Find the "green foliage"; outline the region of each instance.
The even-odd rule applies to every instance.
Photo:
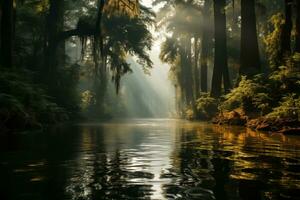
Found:
[[[132,72],[130,64],[127,61],[128,55],[135,56],[138,62],[143,68],[145,72],[149,72],[149,70],[153,64],[149,56],[148,52],[151,48],[153,40],[152,35],[149,30],[149,27],[153,25],[155,14],[148,8],[141,6],[139,16],[133,17],[119,13],[110,13],[104,12],[102,19],[102,24],[101,35],[83,35],[86,32],[93,32],[95,28],[94,22],[96,21],[97,12],[89,12],[90,15],[83,15],[78,21],[77,28],[82,35],[80,35],[83,49],[83,54],[91,54],[96,66],[101,63],[101,68],[109,68],[111,73],[106,75],[111,75],[113,81],[118,92],[120,85],[121,78],[126,74]],[[88,51],[90,47],[94,51]],[[94,68],[97,70],[98,67]]]
[[[219,100],[218,100],[210,95],[209,93],[201,93],[199,97],[196,101],[195,104],[195,108],[190,107],[186,109],[185,114],[185,118],[189,120],[199,119],[200,120],[210,120],[217,114],[218,110]]]
[[[287,59],[286,60],[286,64],[287,65],[278,67],[277,69],[272,72],[269,78],[273,83],[273,85],[277,86],[277,92],[287,93],[300,91],[300,78],[299,63],[300,58],[299,53],[297,53]]]
[[[277,67],[278,67],[281,58],[280,57],[280,53],[281,49],[280,48],[282,28],[285,22],[284,19],[282,12],[277,14],[273,15],[269,21],[270,23],[273,27],[273,31],[266,35],[264,39],[264,42],[266,46],[266,52],[267,52],[270,65],[273,69]]]
[[[79,78],[80,66],[76,64],[69,66],[68,65],[61,68],[60,68],[56,74],[56,79],[55,81],[57,86],[48,94],[53,97],[53,101],[58,104],[58,105],[63,107],[69,112],[75,114],[77,114],[80,110],[79,103],[80,105],[80,95],[77,89],[78,81],[79,83]]]
[[[271,108],[272,98],[271,98],[269,93],[265,92],[260,92],[253,96],[252,102],[254,107],[258,109],[261,113],[261,115],[263,115],[269,112]]]
[[[65,110],[61,108],[51,101],[51,100],[39,86],[32,83],[24,77],[30,77],[29,73],[18,73],[10,71],[1,71],[0,76],[0,111],[1,127],[12,129],[18,129],[29,128],[35,126],[40,126],[41,123],[50,123],[59,122],[67,119],[68,117]]]
[[[196,100],[196,104],[197,118],[200,119],[206,120],[211,119],[215,116],[218,111],[218,107],[219,101],[211,96],[210,95],[209,93],[201,93],[199,98]]]
[[[273,111],[266,116],[267,118],[276,119],[281,118],[292,119],[296,119],[300,120],[300,98],[297,94],[293,93],[292,94],[288,94],[282,98],[282,100],[279,105],[279,106],[274,108]]]
[[[89,90],[85,90],[87,91],[82,92],[81,97],[81,108],[84,110],[88,109],[91,105],[95,104],[95,100],[94,98],[95,94],[91,91]]]
[[[220,105],[220,109],[223,110],[233,110],[238,108],[242,108],[245,111],[252,111],[257,109],[262,112],[266,112],[269,108],[271,99],[267,91],[267,87],[266,86],[264,82],[263,84],[263,77],[260,75],[256,75],[253,80],[251,79],[247,79],[246,76],[242,76],[240,81],[238,87],[234,88],[231,92],[226,95],[225,98],[224,102]]]
[[[173,64],[175,61],[177,57],[178,53],[179,46],[178,45],[176,39],[169,37],[162,43],[161,48],[160,57],[161,61],[162,61],[166,63]]]

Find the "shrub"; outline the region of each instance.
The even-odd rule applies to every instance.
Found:
[[[37,85],[35,85],[25,78],[29,76],[27,73],[21,74],[11,71],[1,71],[0,76],[0,112],[1,128],[18,129],[22,129],[31,127],[35,126],[39,126],[43,123],[53,123],[65,120],[68,118],[65,110],[57,105],[58,104],[53,103],[51,98],[47,96],[45,92]]]
[[[300,94],[300,73],[299,69],[300,59],[300,53],[293,54],[295,55],[289,57],[286,61],[285,66],[281,66],[272,72],[269,78],[269,81],[273,84],[269,85],[272,86],[273,93],[278,95],[279,94],[281,98],[275,99],[279,101],[283,97],[280,94],[284,94],[296,92],[296,93]]]
[[[282,100],[279,105],[279,106],[274,108],[273,111],[266,116],[267,118],[274,119],[284,118],[291,119],[300,119],[300,97],[293,93],[294,94],[289,94],[282,98]]]
[[[224,97],[225,99],[218,109],[223,110],[233,110],[238,108],[242,108],[245,112],[250,111],[257,110],[259,111],[263,114],[264,113],[269,109],[270,105],[271,98],[269,96],[269,92],[268,94],[266,83],[264,83],[262,75],[258,75],[251,79],[247,79],[246,76],[242,76],[240,81],[238,87],[235,88],[229,93]]]
[[[195,118],[196,117],[194,112],[193,109],[189,108],[188,108],[185,113],[185,118],[188,120],[194,120]]]
[[[207,120],[211,119],[215,116],[218,111],[218,100],[212,97],[211,97],[209,93],[202,93],[198,99],[196,101],[196,116],[198,119]]]

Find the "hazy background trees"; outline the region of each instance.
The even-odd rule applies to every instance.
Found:
[[[177,91],[177,102],[181,115],[186,116],[195,116],[195,112],[199,106],[199,102],[211,102],[207,95],[202,93],[208,92],[214,97],[222,97],[231,91],[232,87],[237,87],[244,76],[251,80],[258,75],[265,77],[271,76],[282,66],[297,66],[297,64],[291,64],[291,62],[297,62],[293,57],[299,48],[299,5],[298,1],[289,0],[275,1],[264,0],[260,1],[256,0],[217,1],[209,0],[188,0],[168,1],[158,0],[153,3],[161,6],[159,17],[164,14],[165,17],[158,18],[159,24],[166,27],[166,29],[169,33],[165,41],[162,45],[161,56],[162,61],[172,64],[171,73],[175,77],[174,84]],[[191,35],[190,40],[194,45],[194,49],[192,49],[193,62],[198,64],[194,65],[194,75],[190,77],[185,75],[189,72],[189,64],[181,62],[182,58],[189,57],[179,52],[187,47],[181,42],[187,37],[183,33],[190,27],[197,26],[201,33],[199,36]],[[194,91],[193,99],[185,97],[190,91]],[[294,74],[294,79],[293,83],[300,78]],[[190,84],[186,79],[188,77],[194,84]],[[194,19],[198,15],[198,21]],[[276,101],[281,101],[278,97]],[[193,13],[195,10],[197,14]]]

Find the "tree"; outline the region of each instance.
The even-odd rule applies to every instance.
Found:
[[[46,18],[46,24],[45,33],[46,37],[45,52],[45,60],[46,72],[48,72],[49,73],[51,77],[55,76],[55,71],[56,73],[59,67],[64,65],[65,57],[65,45],[64,40],[59,40],[59,36],[62,31],[63,33],[64,27],[64,1],[58,0],[50,0],[49,3],[49,12]],[[55,80],[50,80],[50,85],[54,84]]]
[[[161,46],[160,57],[161,61],[170,64],[171,68],[170,67],[171,80],[172,80],[175,87],[175,98],[177,110],[178,114],[179,113],[183,110],[183,106],[182,106],[185,101],[184,94],[184,90],[183,85],[184,87],[184,82],[181,71],[182,71],[181,64],[180,66],[181,60],[179,54],[180,47],[179,43],[175,38],[171,37],[167,37],[165,41],[163,42]]]
[[[298,1],[300,0],[296,1],[296,16],[297,14],[296,21],[296,42],[295,51],[299,53],[300,53],[300,1]]]
[[[207,92],[208,90],[208,81],[207,77],[208,69],[208,57],[210,49],[211,38],[210,37],[210,31],[209,24],[207,23],[203,23],[202,38],[202,46],[200,62],[201,66],[201,91],[203,92]],[[209,12],[210,4],[210,0],[205,0],[204,5],[203,14],[203,18],[206,20],[210,19],[209,18]]]
[[[200,93],[200,75],[198,63],[199,63],[199,39],[197,35],[196,37],[195,35],[193,44],[194,46],[194,72],[193,70],[194,78],[194,88],[195,98],[199,98],[198,97]]]
[[[103,107],[107,90],[108,81],[108,77],[110,74],[115,85],[116,91],[118,93],[122,76],[132,71],[127,59],[127,55],[135,55],[141,65],[145,71],[152,67],[152,62],[149,57],[147,51],[151,49],[152,43],[152,36],[148,29],[154,22],[154,15],[152,11],[145,7],[141,6],[140,9],[140,14],[137,16],[133,16],[125,14],[111,14],[104,9],[101,19],[101,25],[102,29],[99,34],[95,34],[89,36],[93,49],[92,56],[95,62],[94,90],[97,110],[103,113]],[[90,23],[90,18],[94,17],[89,17],[86,19],[82,19],[81,27],[89,27],[92,31],[94,25]],[[87,38],[82,41],[88,42]],[[87,43],[82,46],[87,46]],[[103,49],[100,52],[99,49]],[[88,55],[88,51],[85,53]]]
[[[285,57],[290,55],[291,53],[291,32],[293,27],[292,16],[292,10],[293,0],[284,0],[285,6],[285,21],[283,27],[282,26],[281,41],[280,56],[281,62],[284,62]]]
[[[261,70],[259,50],[258,44],[257,33],[256,23],[255,4],[255,0],[241,0],[241,41],[240,64],[240,75],[252,76],[258,74]]]
[[[186,101],[188,105],[190,105],[194,106],[194,87],[193,83],[194,83],[193,77],[192,60],[191,47],[192,49],[191,43],[191,39],[190,35],[187,35],[187,36],[184,43],[184,50],[182,54],[181,53],[182,62],[182,66],[185,72],[184,74],[185,78],[185,83]]]
[[[228,92],[230,87],[229,72],[228,70],[227,55],[226,22],[226,16],[225,12],[226,0],[214,0],[214,5],[215,37],[215,52],[214,65],[212,81],[212,89],[211,94],[214,96],[219,97],[222,93],[222,84],[223,82],[225,92]]]
[[[1,57],[0,60],[2,67],[11,68],[13,67],[13,55],[15,27],[15,0],[1,0],[0,4],[1,18],[1,22],[0,20],[1,26],[1,38],[0,45],[1,43],[0,52]]]
[[[161,50],[161,60],[172,65],[170,72],[175,79],[174,85],[177,89],[175,90],[180,91],[177,96],[185,106],[194,108],[195,104],[195,99],[200,92],[199,87],[200,78],[198,62],[199,62],[200,44],[199,40],[201,36],[201,20],[199,24],[199,19],[201,19],[201,10],[199,5],[194,1],[171,1],[159,0],[155,2],[165,2],[167,6],[161,9],[162,14],[166,12],[170,14],[170,17],[163,18],[159,24],[164,24],[168,32],[172,34],[172,38],[167,38],[163,44]],[[164,10],[168,7],[171,9]]]

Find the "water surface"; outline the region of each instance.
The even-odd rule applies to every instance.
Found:
[[[233,199],[257,200],[272,199],[300,199],[300,137],[260,133],[240,128],[221,127],[204,123],[193,123],[184,121],[159,119],[155,120],[143,119],[125,120],[106,123],[90,123],[68,126],[57,127],[43,132],[39,132],[5,136],[0,136],[0,199],[36,200],[43,199],[55,200],[66,199],[80,200],[121,199],[200,199],[207,200],[216,199],[220,200]]]

